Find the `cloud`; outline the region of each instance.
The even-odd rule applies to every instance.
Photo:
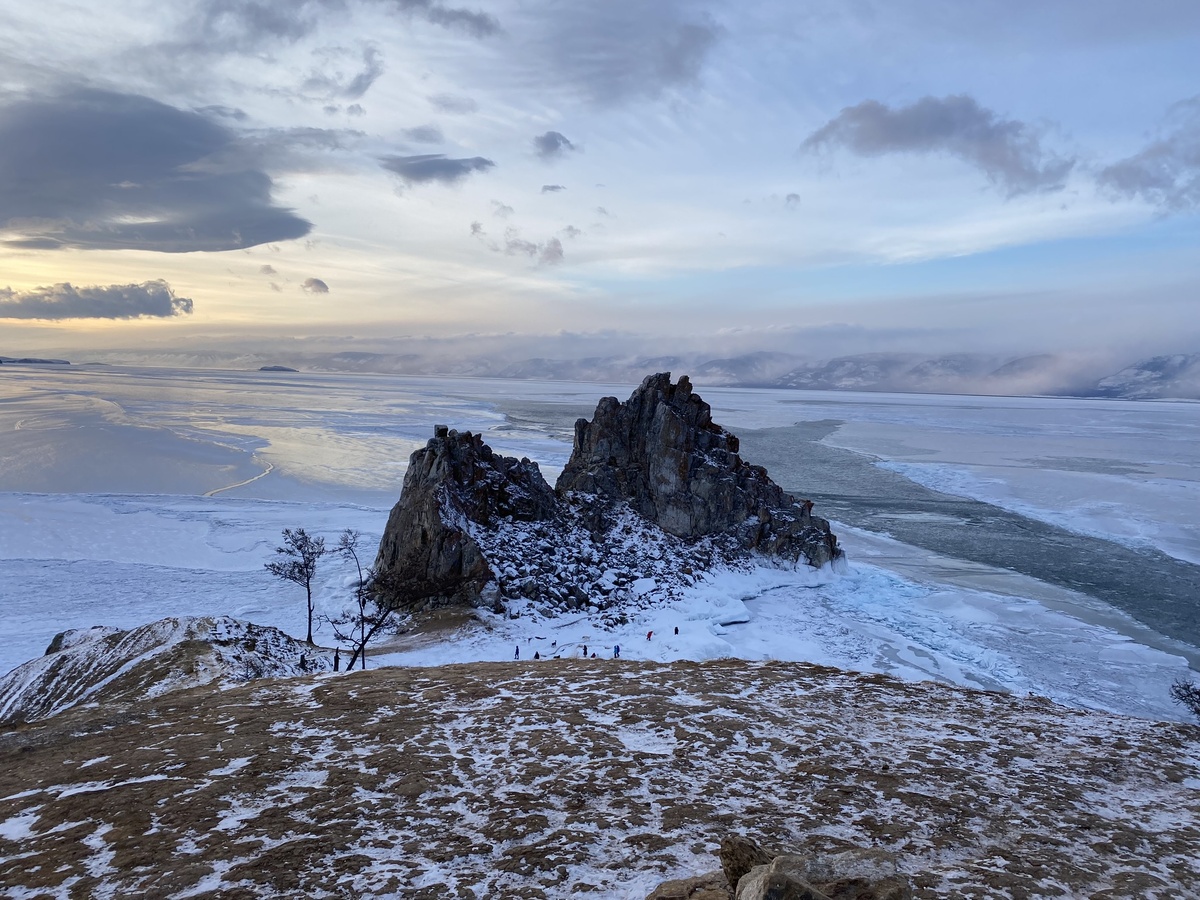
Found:
[[[1138,153],[1104,168],[1097,175],[1098,182],[1116,196],[1132,199],[1136,197],[1167,211],[1176,212],[1200,208],[1200,95],[1178,104],[1172,109],[1175,128],[1151,143]]]
[[[581,235],[584,232],[572,225],[568,225],[559,232],[569,239],[573,239]]]
[[[431,124],[401,130],[402,134],[409,140],[419,143],[439,144],[445,140],[442,132],[438,126]]]
[[[539,70],[532,74],[556,87],[564,86],[597,105],[614,105],[638,98],[656,98],[670,90],[695,85],[711,51],[723,31],[693,0],[657,0],[653,4],[634,0],[609,0],[605,2],[529,8],[523,24],[531,38],[523,57]]]
[[[184,111],[138,95],[79,89],[56,96],[21,100],[0,109],[0,246],[31,248],[132,249],[168,252],[221,251],[298,238],[310,232],[311,223],[272,203],[273,179],[258,165],[264,154],[243,143],[223,125],[193,111]]]
[[[377,48],[367,45],[361,50],[362,66],[360,70],[350,74],[335,70],[314,72],[304,81],[303,88],[307,93],[314,93],[329,99],[338,98],[348,100],[359,100],[384,72],[382,58]],[[341,49],[326,52],[330,55],[341,55],[347,52]]]
[[[788,193],[785,198],[785,206],[790,208],[799,206],[801,202],[800,194],[792,192],[794,193]]]
[[[541,193],[557,193],[566,190],[565,186],[557,184],[549,184],[541,186]]]
[[[495,244],[489,244],[489,248],[496,252],[503,252],[509,255],[525,255],[531,258],[537,258],[538,265],[554,265],[562,262],[564,258],[563,244],[557,237],[551,237],[543,243],[537,243],[521,238],[518,228],[509,226],[505,231],[503,248]]]
[[[543,134],[534,137],[533,141],[537,154],[544,160],[550,160],[563,157],[567,152],[575,151],[575,145],[563,135],[556,131],[548,131]]]
[[[281,4],[272,0],[203,0],[185,26],[186,39],[181,44],[184,49],[201,54],[255,52],[272,43],[293,44],[317,31],[325,17],[346,18],[346,0],[299,0],[293,3]],[[501,31],[499,22],[489,14],[458,7],[450,7],[433,0],[378,0],[372,5],[478,38],[493,36]]]
[[[491,204],[493,211],[493,215],[500,218],[507,218],[515,212],[513,207],[496,200],[492,200]]]
[[[269,264],[265,264],[260,266],[259,273],[265,275],[273,275],[277,274],[277,270],[273,266]]]
[[[603,206],[597,206],[594,211],[601,216],[607,217],[611,217],[611,213]]]
[[[804,141],[800,149],[811,152],[833,145],[867,157],[896,153],[948,153],[982,170],[990,180],[1002,186],[1009,196],[1060,189],[1075,163],[1042,149],[1037,133],[1029,126],[1016,120],[1004,120],[965,94],[939,98],[926,96],[909,106],[893,109],[873,99],[845,109]]]
[[[329,288],[327,283],[320,279],[314,277],[310,277],[305,279],[301,286],[304,291],[308,293],[323,294],[329,294]]]
[[[490,160],[482,157],[452,159],[443,154],[426,154],[411,156],[390,156],[381,158],[381,165],[386,169],[398,175],[409,185],[436,182],[448,185],[461,181],[474,172],[488,170],[496,165]]]
[[[470,232],[472,236],[481,236],[485,234],[482,223],[478,221],[474,221],[470,223]]]
[[[478,104],[472,98],[443,93],[429,96],[428,100],[435,108],[443,112],[453,114],[467,114],[477,112]]]
[[[193,300],[176,296],[170,286],[162,279],[137,284],[81,287],[77,289],[67,282],[18,292],[8,288],[0,289],[0,318],[57,320],[82,318],[101,319],[166,318],[192,314]]]
[[[554,265],[562,262],[564,258],[563,247],[558,238],[550,237],[543,246],[539,258],[539,264],[544,265]]]

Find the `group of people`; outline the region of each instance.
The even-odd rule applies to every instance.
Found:
[[[588,644],[581,645],[582,653],[582,658],[586,659],[588,658],[594,659],[598,658],[596,653],[592,652],[589,658]],[[614,644],[612,659],[620,659],[620,644]],[[520,653],[521,649],[519,643],[515,645],[514,660],[519,660],[521,657]],[[653,630],[649,630],[646,635],[647,641],[652,641],[653,635]],[[532,659],[539,660],[542,658],[539,651],[535,651]],[[674,634],[679,636],[679,626],[674,626]],[[557,648],[557,640],[551,642],[551,648]],[[555,658],[559,658],[556,653]],[[532,637],[528,640],[532,641]]]

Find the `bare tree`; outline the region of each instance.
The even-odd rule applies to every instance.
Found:
[[[1170,687],[1170,695],[1174,703],[1184,706],[1200,722],[1200,686],[1190,680],[1181,676]]]
[[[313,611],[312,584],[320,560],[327,552],[323,537],[311,537],[303,528],[292,529],[284,528],[283,533],[284,545],[276,548],[277,559],[264,565],[266,569],[280,579],[293,582],[305,588],[307,601],[307,643],[313,645]]]
[[[395,592],[382,590],[385,581],[372,570],[363,570],[358,552],[361,534],[348,528],[340,535],[338,545],[331,551],[356,565],[357,579],[354,591],[354,606],[336,617],[328,619],[338,640],[352,645],[352,655],[346,670],[352,671],[357,660],[361,669],[366,669],[366,653],[369,643],[381,633],[394,630],[401,622],[401,612],[394,600]]]

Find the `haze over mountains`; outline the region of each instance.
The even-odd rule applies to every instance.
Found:
[[[882,352],[845,355],[822,359],[779,351],[758,351],[726,356],[691,350],[661,356],[624,352],[588,355],[573,354],[559,342],[547,342],[554,355],[525,357],[494,342],[477,352],[470,352],[470,338],[454,340],[410,339],[390,348],[375,343],[372,350],[324,349],[297,341],[283,349],[152,349],[92,351],[81,362],[179,367],[252,369],[285,372],[290,368],[304,371],[510,378],[543,381],[638,382],[650,371],[686,372],[698,386],[716,386],[964,394],[1065,396],[1122,399],[1200,399],[1200,352],[1150,357],[1123,363],[1074,355],[1040,354],[1017,356],[989,353],[943,353]],[[0,356],[0,362],[59,362],[63,360],[32,360]]]

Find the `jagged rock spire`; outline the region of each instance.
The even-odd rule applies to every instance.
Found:
[[[691,538],[712,534],[735,534],[744,547],[820,566],[842,555],[826,520],[811,516],[812,502],[797,500],[772,481],[764,468],[744,463],[739,454],[739,439],[712,421],[710,406],[694,393],[686,375],[673,385],[668,372],[648,376],[624,404],[609,396],[599,402],[593,420],[577,420],[573,453],[556,484],[557,493],[578,492],[627,502],[635,511],[675,536]]]

